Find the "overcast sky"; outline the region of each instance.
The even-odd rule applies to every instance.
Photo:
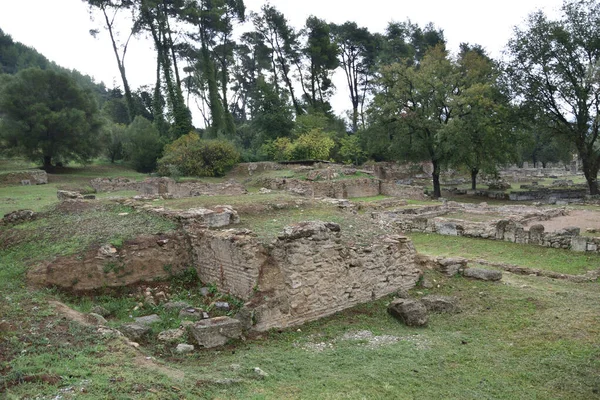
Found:
[[[521,24],[531,12],[541,9],[553,18],[557,15],[563,0],[426,0],[418,1],[370,0],[364,1],[348,0],[271,0],[272,4],[280,10],[296,28],[300,28],[308,16],[315,15],[329,22],[340,23],[350,20],[375,32],[383,32],[388,22],[409,20],[422,26],[430,22],[443,30],[450,50],[455,52],[461,42],[482,45],[494,59],[501,57],[502,50],[511,36],[514,26]],[[121,85],[109,38],[105,33],[94,39],[88,33],[90,29],[101,27],[100,20],[91,22],[87,5],[81,0],[0,0],[0,29],[12,36],[14,40],[35,48],[49,59],[64,67],[76,69],[103,82],[109,87]],[[135,87],[155,82],[155,68],[154,53],[150,41],[136,40],[129,47],[126,64],[130,84]],[[333,104],[338,114],[349,107],[343,78],[339,76],[335,81],[338,88]],[[247,10],[258,11],[265,1],[261,0],[245,0]]]

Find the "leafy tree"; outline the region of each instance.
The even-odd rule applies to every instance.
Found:
[[[130,162],[135,169],[140,172],[151,172],[156,170],[157,161],[162,155],[164,143],[156,127],[150,121],[138,115],[131,124],[127,128],[125,132],[126,136],[124,146],[125,159]]]
[[[202,140],[197,133],[192,132],[181,137],[172,143],[165,146],[165,155],[158,161],[160,175],[168,175],[173,166],[185,176],[223,176],[239,161],[239,153],[230,142],[223,140]]]
[[[514,98],[524,100],[538,108],[540,112],[546,115],[550,123],[547,128],[555,134],[564,136],[576,147],[583,165],[583,169],[591,195],[599,194],[597,177],[600,166],[600,148],[598,141],[600,130],[600,71],[598,63],[600,55],[600,4],[597,0],[566,0],[563,4],[561,17],[557,21],[549,20],[541,11],[531,14],[524,29],[516,28],[514,35],[508,45],[510,59],[506,67]]]
[[[119,32],[117,31],[116,20],[117,16],[125,11],[136,13],[133,0],[82,0],[89,5],[90,10],[97,9],[101,11],[105,24],[104,28],[108,31],[111,41],[113,50],[123,85],[125,96],[125,103],[127,107],[128,115],[128,121],[125,123],[130,123],[138,113],[134,101],[132,92],[126,75],[125,60],[130,39],[139,31],[139,21],[135,20],[135,16],[126,39],[123,43],[119,43]],[[93,28],[89,33],[94,37],[100,32]]]
[[[124,145],[126,138],[126,131],[127,127],[125,125],[116,123],[106,122],[104,125],[102,133],[102,142],[104,145],[106,154],[112,164],[113,162],[123,159],[125,154],[124,149]]]
[[[283,81],[292,102],[292,104],[297,115],[301,115],[303,110],[296,96],[292,79],[292,67],[299,64],[300,52],[298,35],[290,25],[283,14],[270,4],[266,4],[261,9],[261,13],[252,13],[252,20],[256,31],[261,39],[271,50],[271,71],[273,75],[273,81],[279,92],[279,78]]]
[[[0,134],[6,145],[15,153],[23,155],[33,161],[41,161],[45,170],[51,169],[53,160],[58,159],[64,162],[74,159],[85,163],[98,154],[99,149],[98,142],[101,123],[95,98],[89,91],[82,90],[69,75],[51,70],[31,69],[22,70],[13,76],[4,76],[0,89],[0,107],[1,125]]]
[[[263,141],[272,140],[278,137],[290,136],[293,126],[294,128],[293,114],[288,102],[282,93],[279,93],[276,86],[265,81],[264,77],[260,77],[257,84],[257,92],[251,102],[251,108],[253,117],[252,124],[254,128],[259,134]]]
[[[314,16],[310,16],[307,20],[303,31],[306,38],[306,43],[303,48],[302,51],[308,61],[307,71],[304,82],[305,101],[310,105],[311,111],[329,112],[330,107],[328,100],[333,93],[334,87],[331,77],[335,69],[339,66],[338,56],[338,46],[332,39],[330,25],[324,21]]]
[[[493,61],[488,57],[480,46],[472,46],[462,43],[456,66],[458,74],[456,96],[453,105],[457,111],[454,118],[448,126],[450,162],[459,166],[463,165],[467,167],[471,175],[471,187],[475,191],[477,176],[481,170],[489,174],[496,174],[498,165],[512,161],[516,155],[516,142],[510,122],[510,110],[508,97],[502,89],[498,80],[500,72]]]
[[[433,165],[432,177],[435,197],[441,197],[439,177],[442,166],[449,162],[448,139],[447,130],[456,110],[454,101],[457,87],[457,73],[447,53],[440,45],[428,51],[419,66],[406,61],[402,64],[398,63],[383,67],[379,84],[384,89],[376,94],[372,111],[372,115],[379,127],[380,132],[388,136],[388,143],[393,146],[396,157],[417,160],[429,159]]]
[[[366,153],[363,149],[358,135],[354,134],[348,136],[341,139],[341,145],[339,153],[345,163],[349,164],[360,165],[366,160]]]
[[[346,76],[346,80],[352,107],[351,122],[352,120],[352,131],[356,133],[360,116],[364,128],[365,123],[363,111],[367,94],[373,79],[378,43],[378,37],[369,32],[367,28],[359,28],[355,22],[347,22],[341,25],[332,24],[331,28],[334,39],[339,49],[339,60]]]

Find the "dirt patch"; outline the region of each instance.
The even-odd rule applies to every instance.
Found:
[[[577,227],[581,228],[581,233],[585,232],[589,228],[600,230],[600,211],[582,210],[574,210],[569,212],[569,215],[561,216],[544,221],[531,221],[528,225],[540,224],[544,226],[546,232],[554,232],[567,227]]]

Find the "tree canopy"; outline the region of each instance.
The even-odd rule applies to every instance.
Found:
[[[74,159],[85,163],[98,154],[99,130],[101,126],[96,100],[90,92],[80,88],[73,79],[65,73],[35,68],[22,70],[13,76],[4,75],[0,84],[0,136],[3,146],[10,148],[12,152],[43,163],[44,168],[50,169],[53,161],[67,161]]]

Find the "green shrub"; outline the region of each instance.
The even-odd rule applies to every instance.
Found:
[[[131,124],[127,128],[125,132],[126,136],[124,146],[126,158],[138,172],[150,172],[155,170],[157,165],[157,159],[161,157],[163,147],[163,143],[158,131],[152,123],[141,116],[137,116]]]
[[[314,129],[299,136],[297,140],[295,140],[293,144],[292,155],[292,160],[325,160],[329,159],[330,151],[335,145],[335,141],[319,129]]]
[[[168,175],[173,171],[175,166],[178,172],[185,176],[224,176],[238,161],[240,156],[238,151],[230,142],[222,140],[202,140],[197,133],[193,132],[181,137],[172,143],[165,146],[164,156],[158,161],[158,172],[162,175]]]

